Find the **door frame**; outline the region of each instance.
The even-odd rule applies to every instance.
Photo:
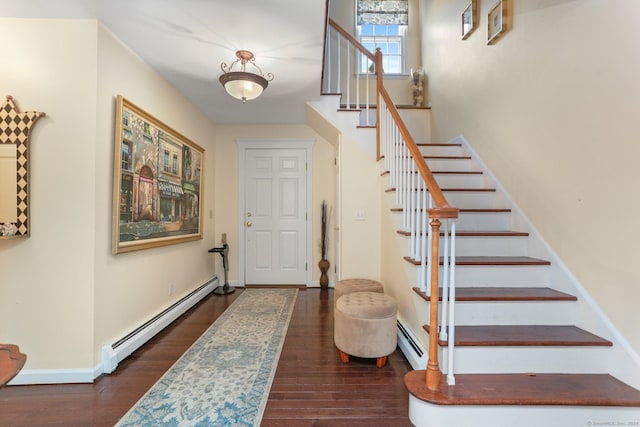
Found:
[[[253,149],[277,150],[282,149],[305,149],[306,159],[306,211],[307,215],[306,228],[306,273],[305,278],[307,287],[312,286],[312,273],[313,247],[312,243],[313,233],[312,227],[313,223],[312,195],[312,172],[313,146],[317,140],[310,138],[296,138],[292,139],[282,138],[253,138],[251,139],[237,139],[239,161],[238,176],[238,240],[238,286],[245,286],[245,272],[246,268],[245,251],[245,218],[244,214],[246,210],[245,203],[245,179],[246,169],[245,160],[247,151]]]

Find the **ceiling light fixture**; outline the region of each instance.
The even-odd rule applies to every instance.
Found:
[[[220,65],[223,73],[220,77],[219,81],[230,95],[245,102],[257,98],[274,78],[273,74],[269,73],[265,76],[260,68],[255,63],[255,58],[252,52],[245,50],[238,50],[236,54],[237,59],[228,66],[224,62]],[[247,62],[258,70],[259,74],[246,71]],[[232,70],[237,63],[239,71]]]

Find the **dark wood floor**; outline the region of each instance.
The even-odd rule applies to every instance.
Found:
[[[403,376],[411,368],[399,350],[390,356],[388,364],[381,369],[376,368],[374,360],[354,360],[346,365],[341,362],[333,342],[333,290],[323,291],[314,288],[299,291],[298,297],[263,418],[262,426],[320,426],[379,427],[411,426],[408,416],[408,394],[403,384]],[[114,374],[101,376],[92,384],[47,385],[33,386],[11,386],[0,389],[0,426],[113,426],[126,412],[162,375],[175,361],[244,290],[238,289],[234,294],[223,296],[209,296],[120,364]]]

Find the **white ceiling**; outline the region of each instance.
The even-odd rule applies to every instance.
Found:
[[[324,29],[325,0],[0,0],[0,16],[24,18],[96,18],[217,124],[284,124],[305,123],[305,102],[319,99]],[[235,60],[235,50],[251,50],[255,55],[255,62],[265,74],[272,73],[276,77],[258,99],[244,103],[226,94],[218,81],[222,62],[229,64]]]

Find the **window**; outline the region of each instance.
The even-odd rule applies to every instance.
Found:
[[[170,171],[170,155],[169,151],[165,150],[164,152],[163,159],[163,171],[167,173],[171,172]]]
[[[375,52],[378,47],[383,55],[383,69],[386,74],[401,74],[406,72],[405,61],[406,30],[407,26],[403,25],[374,25],[371,24],[358,26],[359,37],[361,44],[371,52]],[[371,62],[364,56],[361,59],[360,72],[364,73],[373,71]]]
[[[122,167],[121,165],[122,170],[128,170],[130,169],[131,147],[131,143],[127,141],[123,141],[122,146]]]
[[[172,172],[174,175],[178,175],[178,156],[177,154],[173,154]]]
[[[383,55],[383,69],[386,74],[401,74],[406,73],[406,38],[408,23],[408,0],[357,0],[356,11],[356,21],[359,41],[371,52],[375,52],[379,47]],[[364,58],[360,62],[360,72],[365,73],[373,71],[371,62]]]

